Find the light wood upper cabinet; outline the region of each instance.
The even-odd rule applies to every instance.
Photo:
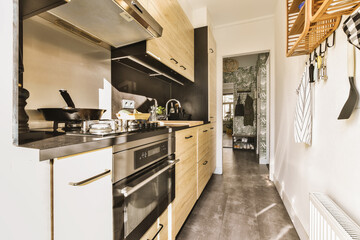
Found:
[[[146,8],[148,11],[163,28],[163,32],[161,37],[153,39],[147,41],[147,53],[156,58],[163,63],[174,70],[194,82],[194,30],[190,22],[177,0],[146,0],[147,7]]]
[[[209,83],[208,86],[209,108],[209,121],[212,122],[216,122],[216,43],[210,27],[208,27],[208,48],[209,46],[208,53],[208,78]]]
[[[96,240],[100,239],[109,240],[113,240],[112,184],[111,180],[112,158],[112,148],[108,148],[54,160],[53,168],[54,190],[54,239],[78,240],[79,239]],[[73,183],[80,183],[84,180],[83,184],[77,185]],[[95,176],[99,176],[95,179],[90,179]]]

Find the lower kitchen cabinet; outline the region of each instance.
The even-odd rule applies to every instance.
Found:
[[[208,124],[198,127],[198,152],[197,175],[197,198],[199,198],[201,194],[207,183],[211,177],[214,170],[213,168],[215,164],[214,151],[215,153],[214,143],[213,145],[214,137],[213,135],[214,131],[214,123],[212,124]]]
[[[55,240],[113,240],[112,193],[111,171],[112,169],[112,148],[106,148],[98,150],[57,159],[54,160],[53,167],[53,202],[54,230],[53,232]]]
[[[197,168],[196,170],[197,158],[197,128],[191,128],[184,130],[176,132],[176,159],[180,160],[176,165],[175,172],[176,170],[175,177],[175,198],[172,204],[172,238],[173,240],[178,233],[197,200],[197,180],[196,176]]]
[[[203,125],[176,132],[176,159],[180,160],[176,165],[176,171],[175,190],[176,188],[175,199],[172,205],[172,240],[176,236],[190,213],[197,200],[200,196],[215,169],[215,123]]]

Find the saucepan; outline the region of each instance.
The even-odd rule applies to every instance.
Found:
[[[79,108],[75,108],[75,106],[67,90],[63,90],[59,90],[68,107],[60,108],[39,108],[38,111],[40,111],[43,115],[45,119],[45,120],[50,121],[63,122],[74,121],[95,120],[99,120],[103,114],[106,110],[104,109]]]

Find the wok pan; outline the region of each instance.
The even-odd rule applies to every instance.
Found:
[[[77,108],[76,108],[70,96],[66,90],[60,90],[60,92],[62,96],[68,105],[68,107],[62,108],[39,108],[38,111],[40,111],[43,115],[45,119],[45,120],[50,121],[63,122],[72,121],[95,120],[99,120],[103,114],[106,110],[104,109]]]

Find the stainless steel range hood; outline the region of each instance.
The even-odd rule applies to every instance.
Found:
[[[97,44],[107,48],[111,46],[116,48],[152,38],[160,37],[162,33],[162,28],[150,14],[135,0],[72,0],[66,4],[53,9],[45,13],[38,15],[47,20],[52,22],[58,26]]]

